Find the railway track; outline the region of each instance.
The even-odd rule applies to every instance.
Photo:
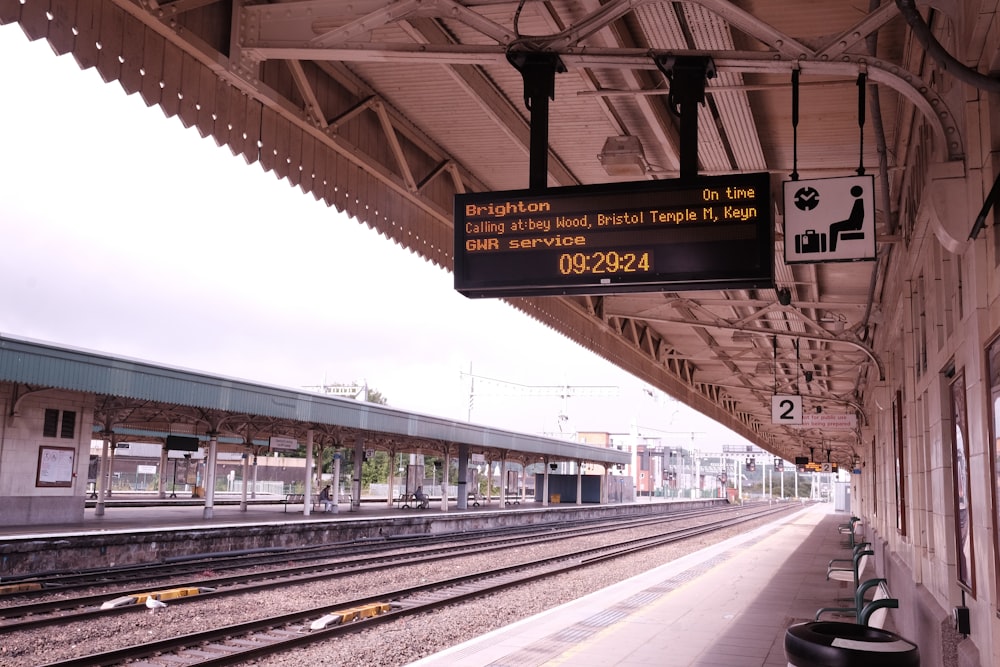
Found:
[[[409,548],[419,548],[428,544],[440,545],[456,542],[470,542],[478,538],[486,540],[506,538],[515,541],[524,535],[533,535],[546,530],[553,535],[571,535],[582,530],[591,531],[656,524],[666,520],[681,520],[710,515],[720,510],[712,508],[678,512],[672,514],[609,520],[604,519],[562,521],[557,524],[517,526],[452,534],[381,536],[348,542],[254,550],[250,552],[207,554],[168,558],[160,561],[137,565],[41,573],[23,576],[5,576],[0,581],[0,601],[12,598],[25,599],[101,586],[111,586],[122,582],[133,583],[140,580],[153,581],[193,574],[199,576],[207,570],[218,572],[235,569],[260,568],[275,565],[285,568],[292,562],[344,559],[357,554],[367,555]],[[738,511],[737,507],[727,511]]]
[[[578,534],[581,526],[547,530],[539,535],[532,535],[519,531],[517,536],[483,537],[427,549],[427,540],[395,546],[415,550],[370,556],[343,558],[336,561],[284,567],[275,570],[259,571],[231,575],[167,581],[139,590],[124,591],[117,594],[103,593],[63,598],[0,608],[0,634],[78,621],[103,614],[123,614],[141,610],[145,595],[151,590],[182,591],[170,604],[190,603],[209,596],[219,597],[250,593],[288,585],[300,584],[403,566],[409,566],[525,545],[559,541]],[[588,536],[644,526],[655,526],[705,516],[705,511],[690,515],[649,518],[639,521],[585,526]],[[725,513],[755,519],[761,509],[731,508]],[[107,607],[110,600],[121,599],[119,604]],[[707,515],[719,515],[719,509]],[[199,589],[197,593],[188,593],[192,589]]]
[[[664,534],[630,540],[619,544],[589,548],[516,565],[455,577],[343,602],[332,608],[328,605],[95,654],[51,663],[52,667],[112,665],[136,661],[146,665],[227,665],[240,663],[289,650],[310,643],[331,639],[345,633],[355,632],[407,616],[426,613],[445,606],[495,593],[504,589],[562,574],[609,560],[730,527],[786,510],[782,506],[762,512],[728,517],[699,526],[670,531]]]

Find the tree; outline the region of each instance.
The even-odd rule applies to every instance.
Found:
[[[375,452],[373,457],[365,459],[362,465],[362,488],[367,488],[374,483],[385,483],[388,479],[388,475],[390,462],[388,454],[384,452]]]
[[[380,391],[368,388],[367,387],[366,402],[371,403],[382,405],[388,405],[388,399],[382,395]]]
[[[334,383],[315,386],[304,387],[308,389],[317,389],[326,394],[343,397],[356,398],[361,392],[365,394],[365,402],[381,405],[387,405],[387,399],[380,391],[368,387],[366,383],[359,384],[355,383]],[[331,447],[325,446],[318,447],[314,452],[317,456],[317,466],[319,472],[332,472],[333,466],[332,464],[337,445]],[[293,458],[306,458],[306,453],[304,449],[294,452],[290,452],[286,455]]]

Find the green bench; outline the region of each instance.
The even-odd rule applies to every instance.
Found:
[[[819,622],[821,614],[832,613],[854,613],[856,624],[882,629],[884,627],[888,609],[893,608],[898,608],[898,600],[890,596],[886,579],[882,578],[874,578],[865,581],[857,589],[855,593],[855,602],[853,607],[825,607],[818,610],[815,615],[815,620]],[[865,594],[874,587],[875,591],[871,601],[865,599]]]
[[[861,576],[866,569],[869,558],[873,557],[874,553],[870,548],[870,543],[864,542],[854,546],[851,558],[847,559],[839,558],[831,559],[828,564],[826,579],[833,580],[851,582],[855,590],[859,587]]]
[[[857,540],[858,534],[857,529],[861,521],[860,517],[852,516],[847,523],[840,524],[838,527],[838,531],[842,534],[847,535],[844,542],[844,546],[853,549],[857,544]]]

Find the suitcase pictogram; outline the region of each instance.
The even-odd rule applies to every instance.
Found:
[[[795,248],[795,252],[799,254],[819,253],[827,251],[827,233],[818,233],[814,230],[806,230],[804,233],[794,236]]]

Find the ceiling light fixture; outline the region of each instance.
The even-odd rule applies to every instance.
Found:
[[[636,177],[644,175],[648,172],[649,168],[645,158],[643,148],[638,137],[625,135],[621,136],[609,137],[606,141],[598,158],[608,175],[615,177],[621,176]]]
[[[735,344],[747,344],[751,343],[753,339],[751,333],[747,331],[743,330],[734,330],[732,336],[732,342]]]

